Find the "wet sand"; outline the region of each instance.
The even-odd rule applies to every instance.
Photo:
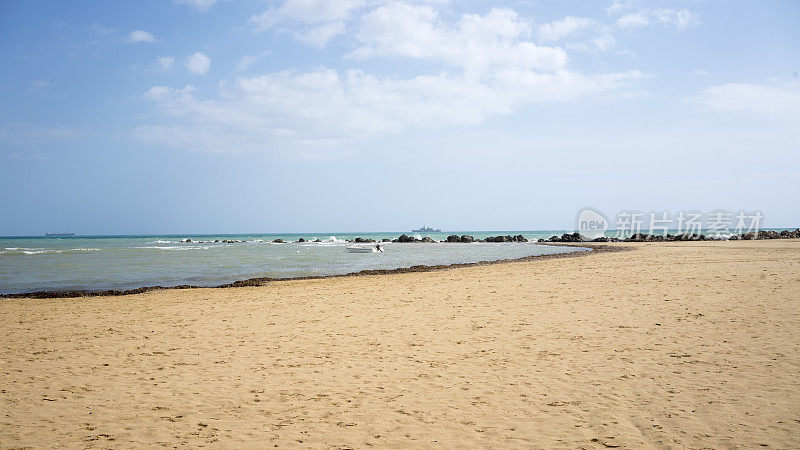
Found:
[[[635,250],[557,259],[468,267],[444,271],[278,282],[259,287],[169,290],[117,297],[0,300],[3,339],[0,351],[0,447],[38,446],[298,446],[334,447],[462,445],[549,447],[798,447],[800,435],[800,240],[753,241],[622,244]]]

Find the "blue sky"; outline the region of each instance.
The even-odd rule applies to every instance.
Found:
[[[0,235],[71,231],[83,234],[406,230],[423,223],[453,230],[555,229],[572,227],[578,210],[590,205],[612,216],[618,211],[761,210],[768,226],[797,226],[800,221],[795,195],[800,185],[800,1],[533,1],[499,2],[458,1],[290,0],[284,2],[187,0],[123,2],[3,1],[0,10]]]

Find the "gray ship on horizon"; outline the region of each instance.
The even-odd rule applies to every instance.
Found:
[[[438,229],[430,228],[425,225],[423,225],[423,227],[419,229],[412,229],[411,231],[415,233],[438,232],[441,232],[441,229]]]

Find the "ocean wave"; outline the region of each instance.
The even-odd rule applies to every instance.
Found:
[[[62,253],[64,250],[43,249],[39,248],[7,248],[0,252],[0,254],[15,255],[20,255],[24,254],[28,255],[41,254],[49,254]]]
[[[349,243],[345,241],[340,241],[334,242],[322,241],[320,242],[307,242],[300,244],[304,247],[339,247]]]
[[[204,249],[209,249],[209,246],[140,246],[132,248],[139,249],[151,249],[172,250],[181,250]]]
[[[99,251],[102,249],[96,248],[83,248],[61,249],[33,248],[27,248],[13,247],[11,248],[5,248],[0,250],[0,254],[13,255],[22,255],[55,254],[77,252]]]

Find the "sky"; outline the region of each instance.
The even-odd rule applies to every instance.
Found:
[[[35,235],[56,231],[92,234],[243,233],[407,230],[425,224],[448,230],[531,230],[572,228],[579,209],[590,206],[612,217],[619,211],[762,211],[766,227],[800,226],[797,194],[800,183],[800,1],[672,0],[545,1],[199,0],[116,2],[5,0],[0,7],[0,235]]]

